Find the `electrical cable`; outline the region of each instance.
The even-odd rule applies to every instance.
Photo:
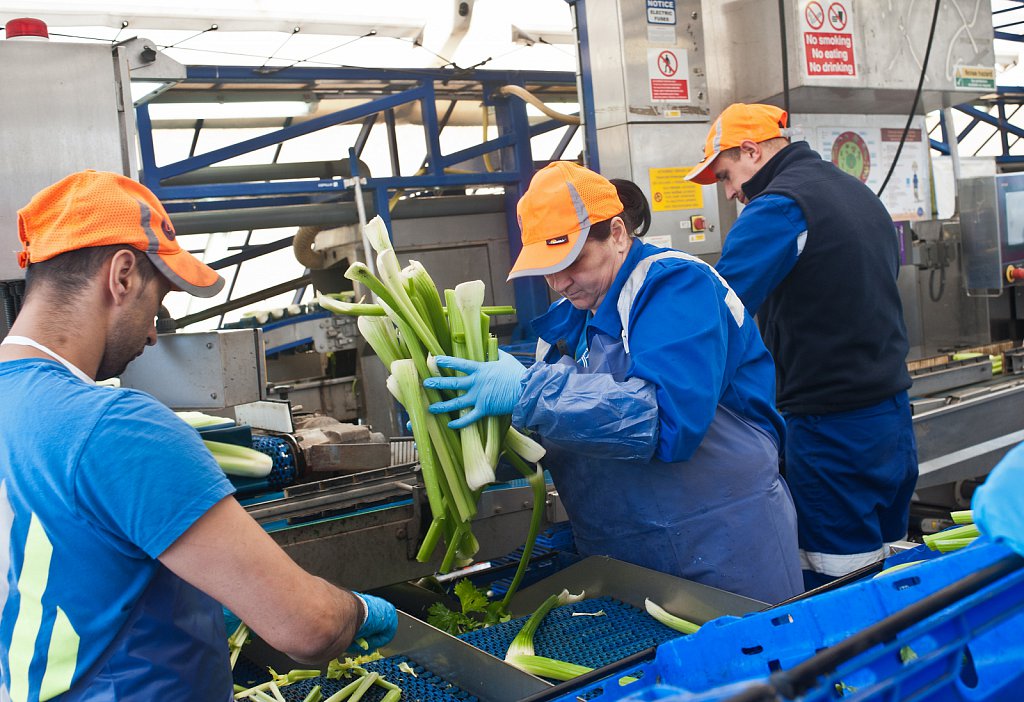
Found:
[[[915,115],[920,98],[926,73],[935,33],[941,0],[935,0],[930,29],[920,74],[912,105],[895,154],[887,174],[876,195],[880,198],[893,174]]]

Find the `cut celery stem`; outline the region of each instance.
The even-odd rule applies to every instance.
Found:
[[[973,510],[963,510],[959,511],[955,511],[951,512],[951,517],[954,523],[960,525],[966,525],[974,522],[973,514]]]
[[[527,480],[532,489],[533,497],[533,503],[530,526],[527,537],[518,566],[510,585],[502,601],[502,609],[507,611],[513,597],[517,591],[528,568],[533,549],[542,523],[547,494],[543,469],[538,465],[535,471],[531,471],[519,456],[506,451],[507,458]]]
[[[700,625],[681,618],[670,613],[649,599],[645,599],[645,606],[647,613],[664,625],[675,630],[685,634],[692,634],[700,629]]]
[[[559,595],[550,595],[530,617],[519,632],[515,636],[506,653],[505,660],[510,662],[515,658],[521,656],[532,656],[534,653],[533,638],[543,619],[554,607],[581,601],[586,593],[582,592],[578,595],[573,595],[564,589]]]

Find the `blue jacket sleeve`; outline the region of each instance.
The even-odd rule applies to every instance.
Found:
[[[807,224],[802,211],[795,201],[782,195],[768,194],[755,199],[747,205],[728,233],[720,259],[715,267],[741,299],[752,315],[756,314],[765,300],[789,273],[795,265],[807,234]]]
[[[630,334],[631,376],[645,379],[655,386],[659,413],[659,436],[655,457],[667,462],[688,460],[699,447],[714,417],[723,392],[732,378],[726,377],[730,337],[738,326],[736,315],[750,323],[737,299],[731,308],[726,298],[729,291],[711,267],[698,263],[659,262],[653,266],[633,305]]]
[[[582,455],[623,460],[649,461],[656,447],[658,426],[658,410],[654,386],[637,377],[618,383],[610,373],[583,373],[577,365],[564,358],[559,363],[537,363],[526,372],[522,397],[513,412],[513,425],[540,433],[545,441],[553,443],[565,450]]]

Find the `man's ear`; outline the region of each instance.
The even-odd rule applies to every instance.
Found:
[[[741,153],[750,156],[756,162],[759,160],[762,154],[762,149],[760,144],[751,140],[744,140],[739,147]]]
[[[127,249],[121,249],[111,257],[108,275],[108,289],[116,305],[120,304],[133,293],[139,284],[139,277],[135,274],[137,266],[135,254]]]

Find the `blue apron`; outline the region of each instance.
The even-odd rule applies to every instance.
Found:
[[[70,702],[146,702],[163,699],[226,701],[233,699],[233,686],[222,607],[214,599],[187,583],[160,564],[152,581],[106,654],[60,700]]]
[[[779,451],[771,435],[720,404],[702,442],[690,460],[670,463],[653,460],[646,462],[584,456],[542,441],[548,451],[543,464],[549,469],[571,522],[578,550],[583,555],[604,555],[773,604],[803,592],[797,541],[796,512],[787,486],[778,473]],[[588,363],[581,373],[610,373],[620,382],[631,365],[622,339],[598,333],[591,339]]]

